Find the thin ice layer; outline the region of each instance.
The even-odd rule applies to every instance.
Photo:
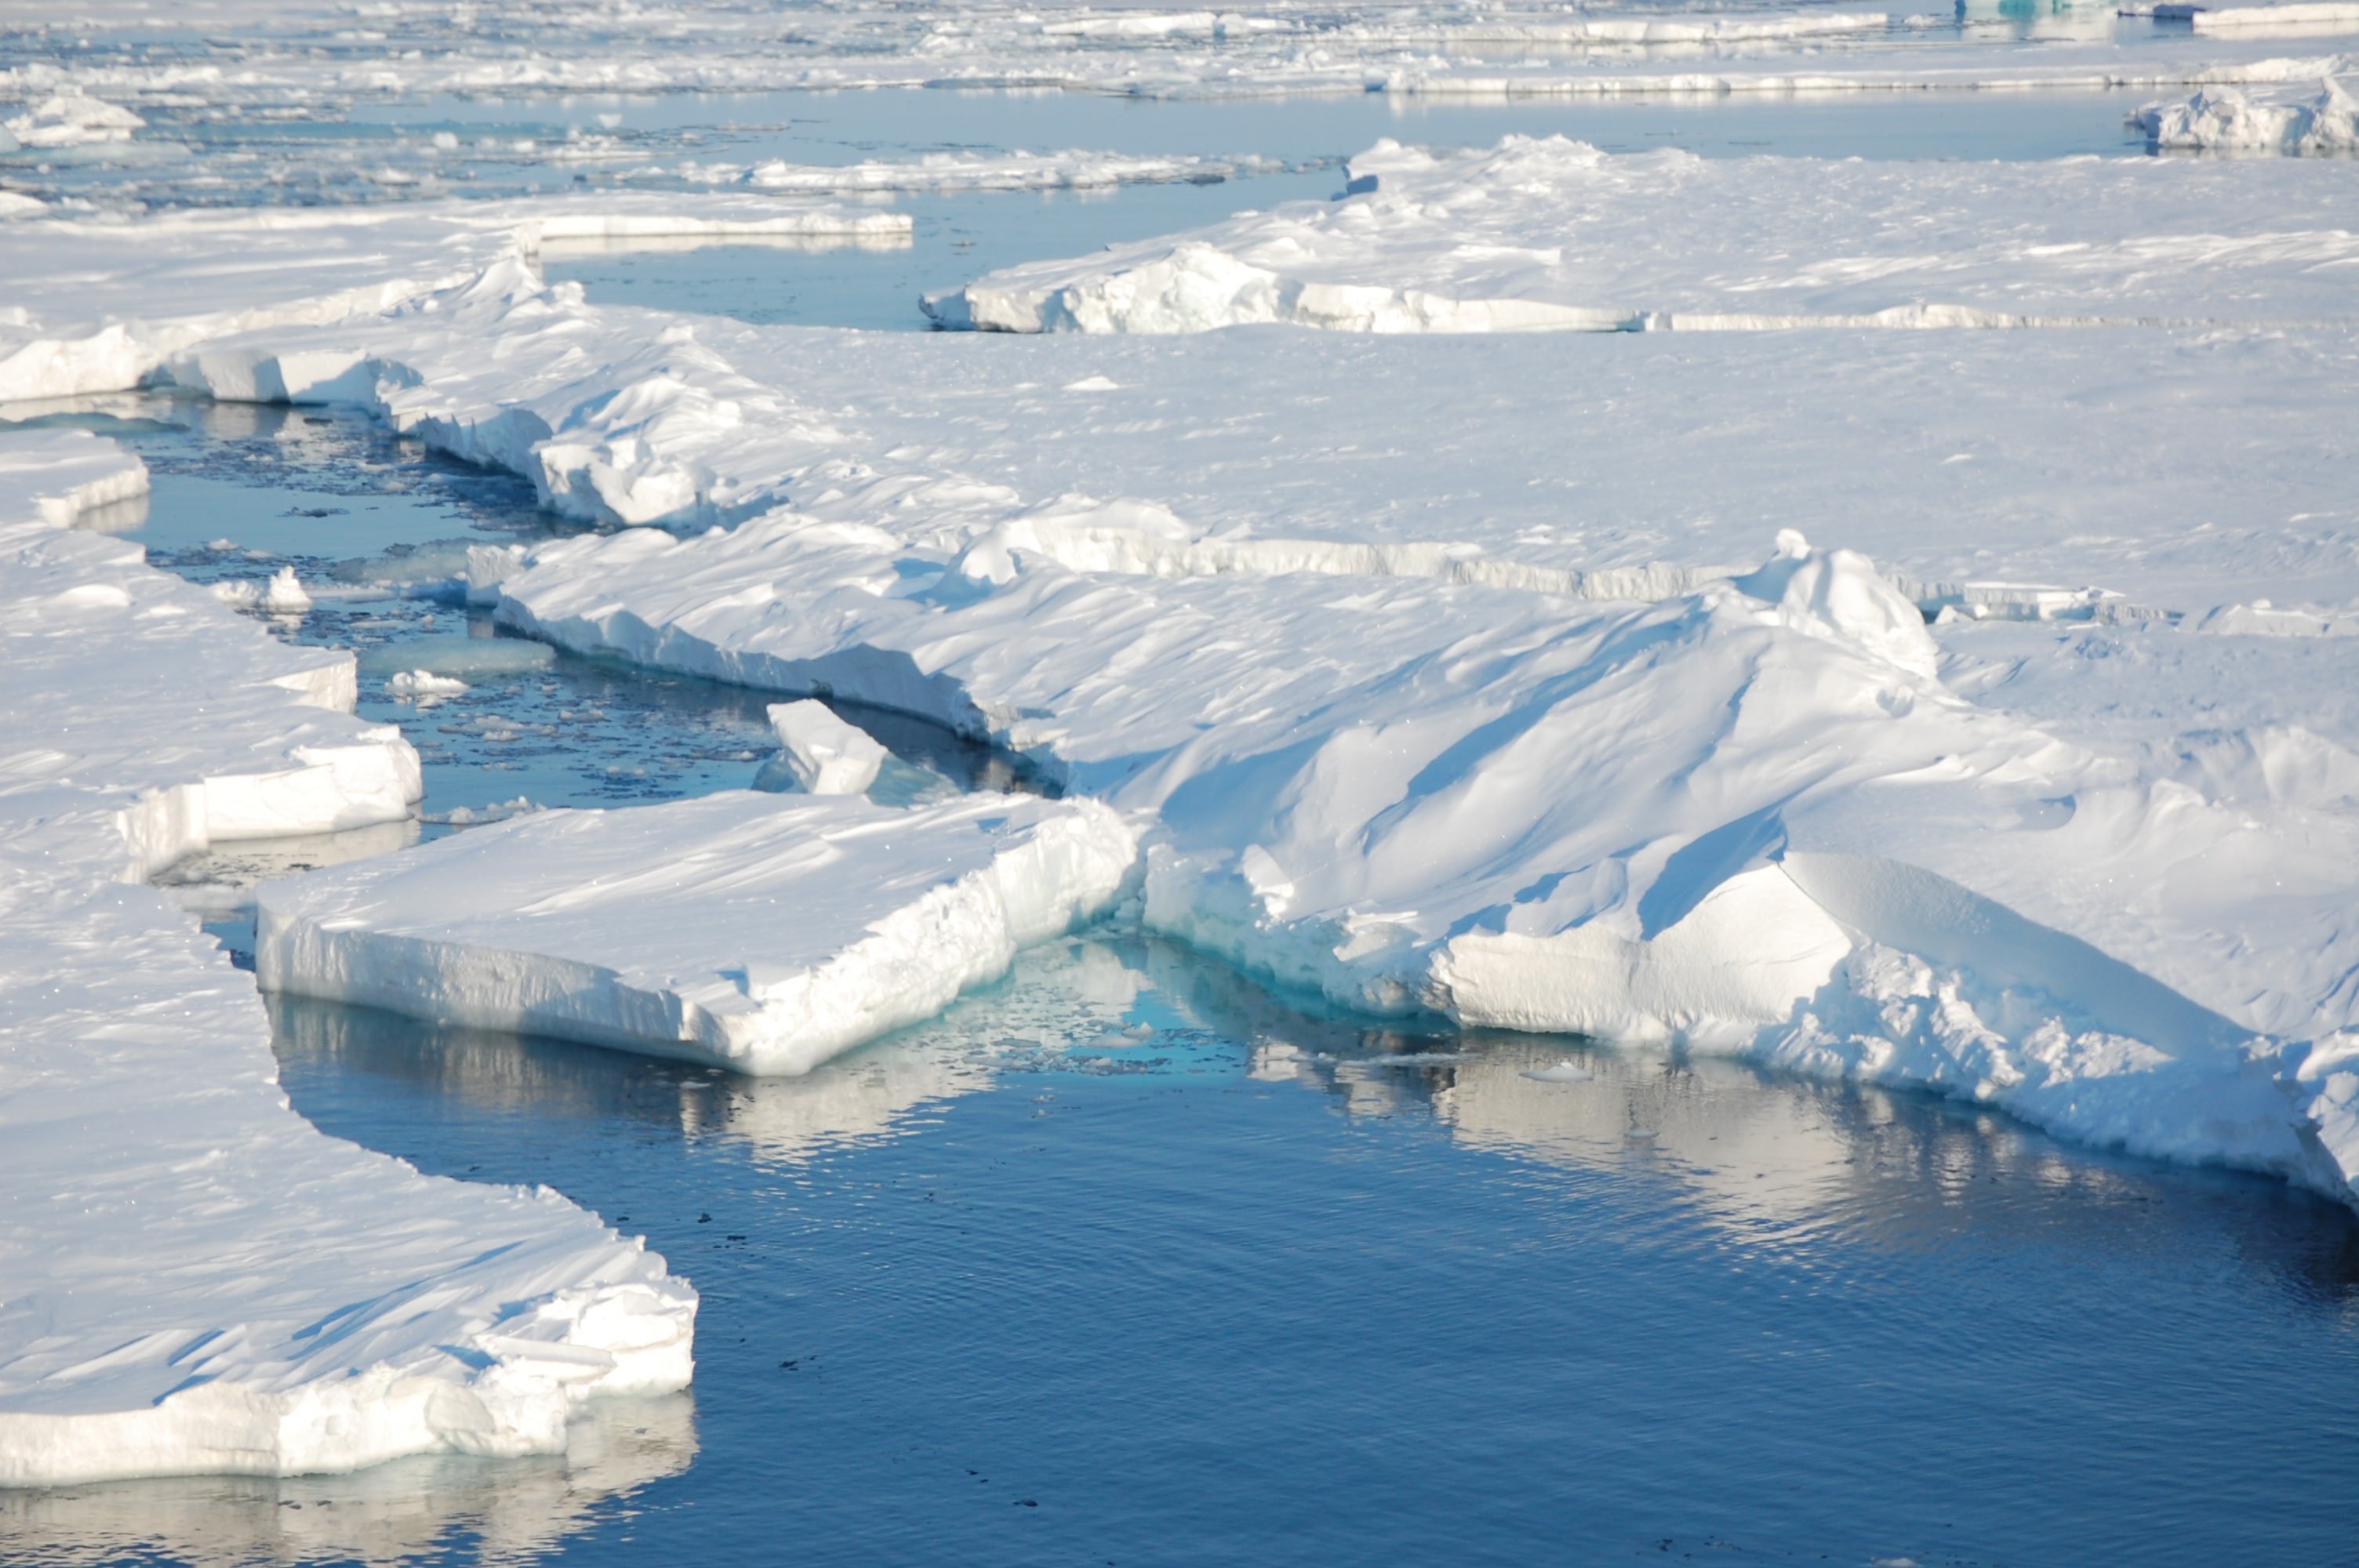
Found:
[[[422,1177],[406,1164],[322,1136],[292,1113],[277,1087],[268,1022],[245,977],[144,876],[212,840],[400,821],[417,796],[417,757],[393,730],[353,719],[350,657],[287,646],[113,538],[56,525],[144,481],[136,460],[79,432],[0,435],[0,1182],[10,1220],[0,1238],[0,1486],[47,1486],[150,1475],[332,1473],[416,1452],[511,1454],[562,1451],[571,1414],[592,1395],[677,1390],[689,1379],[695,1295],[651,1254],[547,1190],[497,1189]]]
[[[2076,158],[2037,164],[1879,163],[1767,157],[1707,159],[1679,150],[1618,156],[1561,137],[1507,136],[1495,148],[1451,154],[1384,142],[1352,160],[1348,195],[1333,202],[1297,202],[1079,258],[1012,266],[928,303],[943,324],[1009,331],[1178,333],[1266,321],[1372,333],[1880,327],[2027,327],[2352,319],[2347,274],[2359,258],[2347,168],[2304,166],[2238,169],[2198,162]]]
[[[1021,947],[1061,933],[1110,905],[1131,879],[1137,851],[1133,827],[1103,804],[986,795],[902,810],[848,797],[815,799],[732,792],[701,799],[611,811],[552,811],[516,818],[402,855],[265,886],[259,895],[257,972],[266,988],[370,1005],[440,1021],[544,1033],[768,1074],[798,1074],[853,1046],[938,1011],[964,989],[999,978]]]

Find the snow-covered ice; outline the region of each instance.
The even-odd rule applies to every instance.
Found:
[[[544,1033],[767,1074],[798,1074],[868,1040],[936,1013],[963,989],[1001,977],[1020,947],[1058,935],[1109,906],[1135,881],[1135,829],[1104,804],[983,795],[905,809],[858,800],[733,793],[613,811],[549,811],[517,817],[396,857],[266,885],[258,893],[257,974],[266,988],[370,1005],[440,1021]]]
[[[551,1193],[453,1184],[320,1134],[290,1111],[277,1085],[267,1018],[245,978],[147,876],[212,842],[401,822],[419,795],[418,757],[394,730],[354,720],[350,655],[286,646],[197,589],[146,565],[136,546],[64,526],[85,506],[143,489],[145,471],[108,443],[76,431],[0,432],[0,622],[8,677],[0,689],[0,1026],[10,1048],[0,1107],[0,1186],[10,1203],[0,1274],[0,1486],[42,1486],[144,1475],[329,1473],[418,1452],[508,1454],[562,1451],[571,1413],[591,1395],[677,1390],[688,1379],[695,1297],[651,1254]]]
[[[2250,37],[2268,35],[2291,37],[2359,33],[2359,5],[2348,0],[2290,0],[2283,4],[2223,5],[2194,7],[2190,20],[2196,33]]]
[[[2129,119],[2156,147],[2180,150],[2317,154],[2359,151],[2359,101],[2339,81],[2330,78],[2314,92],[2304,95],[2248,92],[2231,87],[2201,89],[2181,102],[2156,102],[2140,107]]]
[[[1212,183],[1259,169],[1256,160],[1184,155],[1130,155],[1069,149],[1047,154],[930,153],[908,160],[869,160],[845,165],[801,164],[774,158],[748,165],[712,162],[686,164],[673,173],[690,183],[742,187],[783,194],[837,196],[912,191],[1103,190],[1122,185],[1189,182]]]
[[[793,703],[772,705],[766,711],[793,775],[806,793],[818,795],[861,795],[875,782],[887,755],[886,749],[864,731],[841,719],[823,703],[806,698]]]
[[[2359,258],[2347,168],[2232,168],[2178,160],[2065,159],[2045,164],[1876,163],[1772,157],[1706,159],[1678,150],[1616,156],[1566,138],[1510,136],[1493,148],[1452,154],[1385,142],[1352,159],[1347,198],[1242,214],[1200,231],[994,273],[928,305],[944,325],[1012,331],[1176,333],[1266,321],[1366,332],[1733,330],[1791,327],[2020,327],[2353,318],[2347,274]]]
[[[908,216],[734,195],[617,193],[523,203],[457,202],[396,209],[188,211],[139,219],[71,217],[11,224],[0,232],[0,276],[7,278],[6,308],[0,308],[0,403],[131,389],[172,356],[209,339],[267,326],[363,319],[478,277],[501,256],[529,256],[554,243],[834,238],[870,243],[907,242]],[[242,395],[272,399],[304,385],[336,382],[351,395],[373,386],[377,366],[353,358],[335,362],[310,360],[285,368],[297,379],[252,383]]]

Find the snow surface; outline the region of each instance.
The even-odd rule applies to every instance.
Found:
[[[454,1184],[320,1134],[293,1114],[278,1088],[264,1007],[225,955],[145,877],[220,841],[402,822],[419,794],[418,758],[395,730],[353,719],[351,656],[282,644],[198,589],[147,566],[137,546],[63,524],[146,485],[138,461],[84,432],[0,432],[0,1034],[9,1044],[0,1101],[0,1190],[9,1194],[9,1224],[0,1238],[0,1486],[45,1486],[136,1476],[341,1472],[409,1453],[519,1454],[563,1451],[570,1415],[591,1395],[677,1390],[688,1380],[695,1297],[655,1257],[551,1193]]]
[[[888,754],[884,746],[857,727],[842,720],[822,702],[809,699],[769,707],[767,714],[794,776],[806,793],[821,795],[864,794],[875,780]]]
[[[2182,161],[2074,158],[2042,164],[1876,163],[1769,157],[1707,160],[1678,150],[1616,156],[1567,138],[1508,136],[1494,148],[1451,154],[1384,142],[1352,160],[1348,198],[1243,214],[1195,232],[996,272],[927,304],[942,324],[1008,331],[1179,333],[1269,321],[1365,332],[1736,330],[1806,327],[2026,327],[2354,318],[2349,272],[2359,257],[2348,168],[2230,169]]]
[[[2359,102],[2338,81],[2329,78],[2316,93],[2300,99],[2276,95],[2259,97],[2231,88],[2201,89],[2181,103],[2148,103],[2130,116],[2129,124],[2144,132],[2157,148],[2312,154],[2359,151]]]
[[[1136,832],[1105,805],[982,794],[932,806],[890,808],[858,800],[727,792],[700,799],[610,811],[548,810],[394,856],[265,886],[258,893],[257,973],[265,988],[369,1005],[440,1021],[555,1035],[766,1074],[798,1074],[868,1040],[936,1013],[963,989],[1004,976],[1017,949],[1063,933],[1110,906],[1135,880]]]

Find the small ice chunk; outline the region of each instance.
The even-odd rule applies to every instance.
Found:
[[[1625,1140],[1639,1141],[1651,1141],[1658,1137],[1657,1130],[1650,1128],[1633,1126],[1625,1130]]]
[[[886,748],[863,730],[841,719],[824,704],[811,698],[770,706],[766,712],[785,752],[788,765],[805,792],[818,796],[864,794],[875,780],[887,754]]]
[[[218,537],[208,542],[205,546],[208,551],[215,553],[227,553],[235,552],[239,547],[234,541],[225,537]]]
[[[1061,390],[1071,392],[1102,392],[1120,390],[1120,384],[1102,374],[1094,374],[1066,384]]]
[[[220,601],[242,609],[258,609],[269,614],[299,614],[312,608],[313,600],[301,584],[292,567],[281,567],[266,582],[260,584],[245,581],[225,581],[213,584],[212,592]]]
[[[1568,1060],[1561,1060],[1552,1065],[1542,1069],[1523,1071],[1520,1076],[1538,1082],[1566,1084],[1593,1081],[1595,1074]]]
[[[466,682],[453,677],[440,676],[423,668],[397,673],[386,681],[387,692],[396,697],[446,697],[462,695],[470,689]]]

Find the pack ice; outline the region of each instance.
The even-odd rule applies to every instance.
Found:
[[[1462,1022],[1688,1043],[1823,1071],[1945,1087],[2078,1136],[2153,1152],[2234,1161],[2342,1189],[2354,1151],[2324,1144],[2354,1022],[2348,867],[2359,830],[2332,784],[2271,801],[2209,799],[2132,749],[2080,742],[1948,692],[1922,616],[1861,557],[1788,539],[1761,568],[1642,603],[1413,579],[1125,569],[1156,551],[1104,515],[1066,540],[983,535],[948,559],[895,546],[889,535],[778,517],[684,541],[645,534],[549,544],[499,589],[501,619],[560,643],[779,690],[815,687],[922,712],[1032,755],[1075,789],[1156,816],[1143,904],[1148,925],[1360,1011],[1440,1011]],[[2335,778],[2359,762],[2327,747]]]
[[[1266,321],[1370,333],[1885,327],[2038,327],[2351,319],[2347,271],[2359,258],[2345,169],[2082,157],[2043,164],[1886,163],[1768,157],[1707,159],[1679,150],[1615,156],[1574,140],[1509,135],[1491,149],[1455,153],[1383,143],[1353,158],[1344,196],[1236,216],[1191,232],[996,272],[927,303],[941,324],[996,330],[1172,333]]]
[[[332,1473],[427,1451],[500,1455],[561,1451],[571,1414],[592,1395],[679,1389],[689,1378],[695,1296],[652,1255],[548,1190],[499,1189],[425,1177],[400,1162],[322,1136],[292,1112],[277,1083],[268,1022],[246,979],[145,877],[184,854],[223,840],[356,828],[406,818],[419,793],[418,758],[395,730],[353,719],[351,656],[282,644],[201,590],[147,566],[137,546],[67,526],[88,510],[145,491],[138,460],[80,431],[0,434],[0,1033],[9,1044],[0,1098],[0,1184],[12,1205],[0,1245],[0,1486],[39,1486],[144,1475]]]
[[[853,796],[804,797],[730,792],[701,799],[613,811],[553,811],[521,816],[402,855],[265,886],[258,897],[257,974],[265,987],[479,1026],[533,1032],[768,1074],[799,1074],[851,1047],[939,1011],[963,989],[1002,977],[1020,947],[1060,935],[1107,908],[1131,881],[1137,852],[1133,828],[1103,803],[983,795],[909,809],[875,806]]]

